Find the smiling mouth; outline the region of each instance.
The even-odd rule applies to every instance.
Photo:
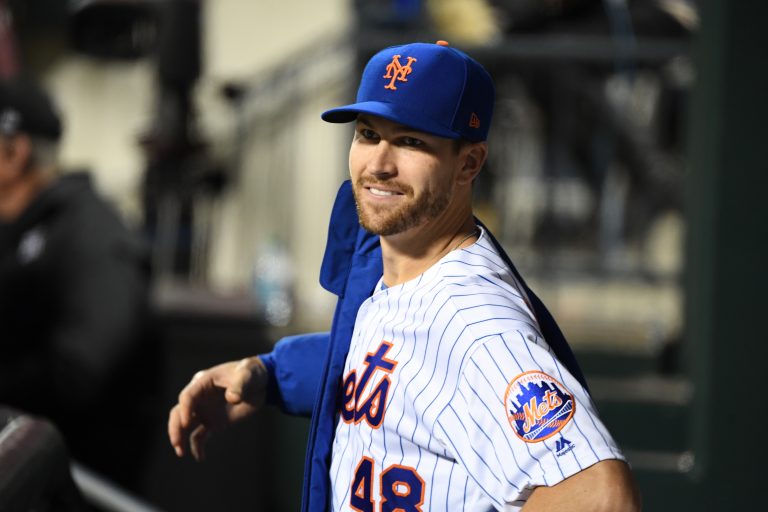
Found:
[[[370,186],[367,187],[364,187],[368,190],[375,196],[384,197],[400,195],[404,195],[400,192],[380,189]]]

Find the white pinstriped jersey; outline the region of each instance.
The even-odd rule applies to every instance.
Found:
[[[519,510],[535,486],[552,485],[600,460],[624,458],[599,418],[589,395],[553,354],[542,335],[519,285],[483,232],[475,245],[451,252],[417,279],[376,292],[360,306],[344,370],[343,399],[334,441],[330,475],[333,488],[332,510],[388,511],[393,510],[454,511]]]

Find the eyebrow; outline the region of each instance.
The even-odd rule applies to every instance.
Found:
[[[372,124],[365,118],[359,115],[358,116],[356,119],[357,122],[365,125],[369,127],[372,127]]]

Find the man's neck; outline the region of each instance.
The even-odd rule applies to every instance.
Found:
[[[477,230],[471,208],[452,219],[441,219],[412,228],[405,232],[394,235],[381,237],[381,241],[383,264],[383,279],[386,286],[395,286],[415,278],[426,271],[447,254],[461,247],[469,246],[477,240]]]

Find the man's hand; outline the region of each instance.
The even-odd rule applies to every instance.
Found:
[[[179,395],[178,403],[171,409],[168,422],[168,432],[171,444],[180,458],[189,450],[196,460],[203,460],[205,456],[205,443],[212,433],[222,429],[252,414],[262,406],[265,400],[267,377],[267,369],[258,357],[252,357],[241,360],[221,364],[197,373]]]

